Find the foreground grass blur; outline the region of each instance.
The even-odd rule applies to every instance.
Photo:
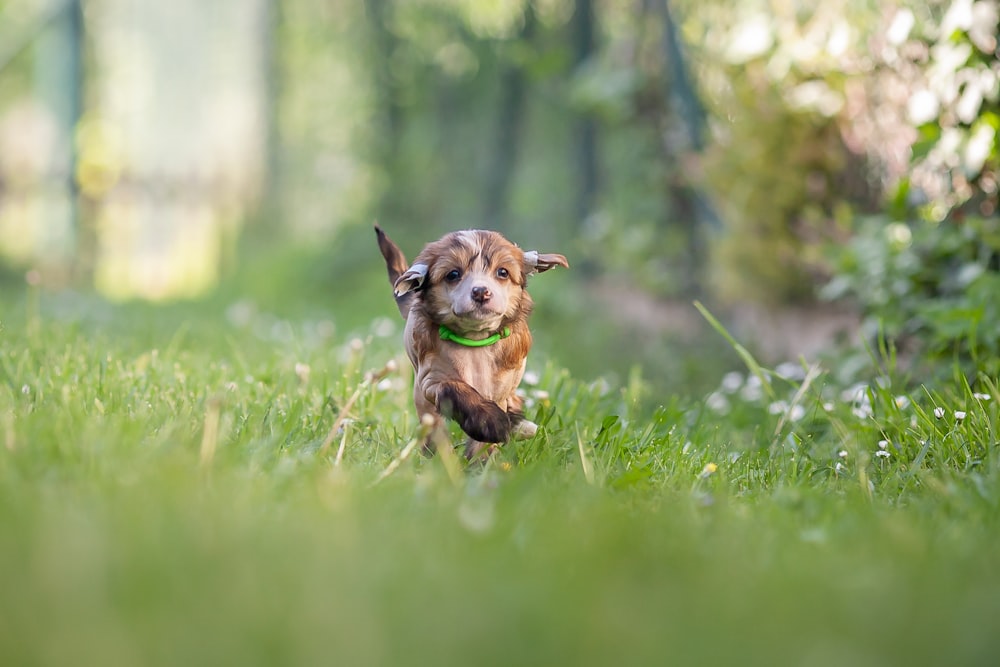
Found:
[[[872,386],[838,387],[823,368],[792,368],[726,376],[711,395],[656,396],[636,377],[622,386],[582,382],[535,356],[525,386],[530,415],[544,427],[536,439],[509,445],[485,467],[450,471],[447,457],[411,457],[383,476],[418,429],[395,320],[378,320],[348,337],[323,319],[281,319],[245,306],[116,307],[78,297],[38,294],[26,300],[6,298],[0,312],[0,659],[5,664],[609,664],[989,664],[1000,645],[994,630],[1000,612],[998,394],[995,378],[907,392],[888,371]],[[401,369],[369,387],[364,375],[394,359]],[[342,427],[331,433],[336,417],[356,392],[358,397]]]

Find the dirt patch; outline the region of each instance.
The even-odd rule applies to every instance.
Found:
[[[768,307],[758,304],[745,303],[734,307],[713,309],[714,313],[738,340],[758,355],[763,362],[772,363],[804,357],[810,359],[843,343],[859,341],[860,317],[857,312],[844,306],[824,305]],[[594,281],[589,290],[607,314],[629,327],[648,334],[672,335],[684,341],[695,342],[702,336],[716,334],[689,300],[661,298],[619,281]]]

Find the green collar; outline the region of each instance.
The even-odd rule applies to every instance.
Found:
[[[481,340],[473,340],[459,336],[444,325],[439,326],[439,335],[442,340],[450,341],[468,347],[483,347],[492,345],[504,338],[510,336],[511,332],[509,327],[506,327],[501,331]]]

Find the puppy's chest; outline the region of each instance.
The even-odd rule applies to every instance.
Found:
[[[445,345],[438,351],[461,379],[476,389],[482,395],[495,401],[507,398],[513,393],[519,383],[524,370],[524,360],[516,368],[498,369],[494,352],[486,348],[472,348],[455,345]]]

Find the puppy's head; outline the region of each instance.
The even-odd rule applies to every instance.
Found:
[[[525,290],[528,275],[558,266],[569,267],[563,255],[525,252],[498,233],[484,230],[472,230],[451,233],[425,247],[412,264],[395,282],[394,288],[397,298],[411,291],[417,291],[427,314],[437,324],[442,324],[462,335],[487,335],[500,329],[504,324],[526,316],[532,303]]]

